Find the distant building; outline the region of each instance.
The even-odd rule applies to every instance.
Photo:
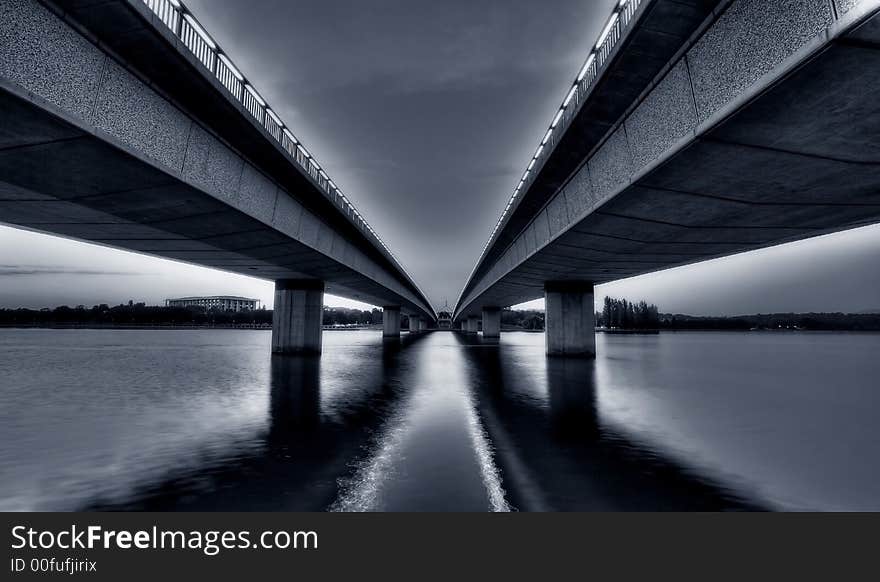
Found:
[[[451,311],[448,306],[448,303],[445,303],[443,309],[439,312],[438,317],[438,325],[439,329],[451,329],[452,325],[452,318]]]
[[[257,310],[258,299],[233,296],[204,296],[202,297],[187,297],[170,299],[166,299],[165,304],[169,307],[202,307],[206,309],[218,309],[224,311],[232,311],[236,312],[244,310]]]

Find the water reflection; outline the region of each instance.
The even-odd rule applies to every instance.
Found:
[[[449,333],[438,332],[427,335],[417,348],[407,351],[403,361],[412,364],[412,371],[405,376],[406,392],[399,405],[388,417],[362,458],[356,461],[357,472],[345,483],[339,498],[331,508],[338,511],[509,511],[490,446],[475,408],[469,379],[465,371],[460,347]]]
[[[317,431],[320,424],[320,356],[287,356],[273,355],[271,362],[270,403],[270,423],[266,443],[284,446],[291,442],[297,442],[298,438]]]
[[[352,472],[352,461],[371,445],[371,436],[392,412],[405,388],[400,376],[408,371],[409,365],[401,362],[401,354],[422,337],[410,336],[397,341],[365,346],[358,354],[346,349],[348,358],[356,358],[357,383],[349,383],[350,378],[338,369],[327,369],[327,362],[316,356],[272,356],[270,366],[270,396],[267,428],[257,447],[251,447],[248,454],[236,454],[217,460],[198,459],[184,470],[177,470],[158,481],[144,485],[121,502],[92,501],[87,510],[186,510],[323,511],[338,497],[339,483]],[[329,395],[322,393],[322,386],[336,384]]]
[[[597,407],[596,364],[593,360],[543,358],[538,365],[543,368],[543,387],[534,381],[542,376],[527,368],[536,362],[520,358],[508,346],[482,341],[478,336],[455,334],[466,353],[480,411],[496,450],[496,457],[505,477],[504,485],[512,504],[523,510],[599,511],[622,510],[752,510],[764,508],[758,500],[745,499],[719,485],[708,476],[699,474],[603,423]]]
[[[876,421],[879,334],[662,334],[654,336],[600,336],[598,360],[546,359],[540,334],[511,333],[493,341],[458,333],[407,334],[398,341],[384,341],[377,332],[327,332],[322,357],[269,356],[269,333],[231,330],[170,331],[122,330],[0,330],[0,508],[9,510],[134,509],[169,510],[625,510],[876,509],[880,493],[876,460],[880,433]]]

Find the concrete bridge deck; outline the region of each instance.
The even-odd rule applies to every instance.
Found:
[[[455,310],[456,321],[546,295],[548,299],[548,335],[554,323],[582,319],[566,307],[553,316],[550,297],[554,295],[591,313],[583,328],[592,329],[592,285],[880,221],[880,45],[880,3],[875,0],[741,0],[691,3],[708,14],[687,38],[668,35],[683,42],[662,47],[670,57],[632,101],[623,98],[635,92],[634,81],[615,93],[621,71],[630,70],[644,48],[637,41],[641,30],[663,27],[662,6],[671,2],[643,0],[617,38],[606,62],[563,117],[576,123],[560,124],[566,135],[545,146],[506,212],[463,291]],[[622,112],[596,142],[579,115],[602,120],[612,95],[620,97],[613,110]],[[590,351],[592,343],[582,338],[577,351]],[[561,181],[557,176],[571,166],[571,172]]]
[[[428,321],[437,318],[430,303],[374,231],[227,56],[180,3],[167,0],[113,0],[108,2],[9,0],[0,4],[0,221],[25,228],[283,282],[275,301],[288,297],[288,291],[327,292],[378,305]]]

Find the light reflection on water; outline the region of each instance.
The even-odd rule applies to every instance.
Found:
[[[880,509],[880,426],[876,423],[879,334],[753,333],[686,333],[649,336],[598,336],[599,357],[595,362],[544,358],[542,334],[506,333],[499,344],[443,331],[388,342],[372,331],[326,332],[322,358],[271,357],[268,332],[232,330],[0,330],[0,509],[377,510]]]

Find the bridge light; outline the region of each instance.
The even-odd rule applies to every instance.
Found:
[[[326,180],[329,180],[329,176],[325,173],[323,169],[319,170],[319,175]]]
[[[179,0],[169,0],[172,5],[176,8],[181,8],[181,4],[180,4]]]
[[[267,108],[266,111],[267,115],[279,126],[283,126],[283,123],[281,119],[271,109]]]
[[[244,81],[244,77],[231,61],[223,52],[218,53],[218,57],[238,81]]]
[[[297,144],[297,148],[301,153],[304,156],[308,159],[312,157],[311,156],[309,152],[304,148],[302,144]]]
[[[595,59],[596,52],[592,52],[589,56],[578,75],[577,80],[579,84],[586,75],[587,72]]]
[[[524,174],[522,180],[524,182],[527,180],[530,174],[531,169],[527,169]]]
[[[614,11],[608,23],[604,29],[600,37],[595,46],[595,50],[599,49],[605,41],[618,19],[619,13]]]
[[[192,28],[211,49],[215,51],[218,49],[216,44],[198,22],[189,14],[184,14],[183,17]]]
[[[289,129],[285,127],[282,131],[283,131],[284,135],[295,145],[298,144],[298,140],[295,137],[289,130]]]
[[[544,149],[544,147],[543,142],[538,148],[534,156],[534,159],[538,159],[541,155]]]
[[[328,184],[330,187],[338,192],[338,188],[337,187],[333,181],[328,179]]]
[[[564,108],[560,108],[554,118],[552,123],[551,124],[551,129],[555,129],[562,117],[564,112]]]
[[[574,85],[569,92],[564,101],[562,107],[563,109],[567,107],[573,98],[576,93],[577,89],[577,85]]]
[[[244,86],[245,88],[253,97],[259,104],[262,107],[266,107],[266,103],[259,94],[254,87],[246,83]]]
[[[320,167],[316,160],[310,156],[309,161],[311,164],[311,165],[315,167],[315,169],[320,170]]]
[[[550,128],[545,135],[541,143],[542,146],[546,144],[549,140],[553,132],[553,128]]]
[[[536,162],[537,161],[533,158],[530,162],[527,168],[527,171],[531,171],[534,167]]]

